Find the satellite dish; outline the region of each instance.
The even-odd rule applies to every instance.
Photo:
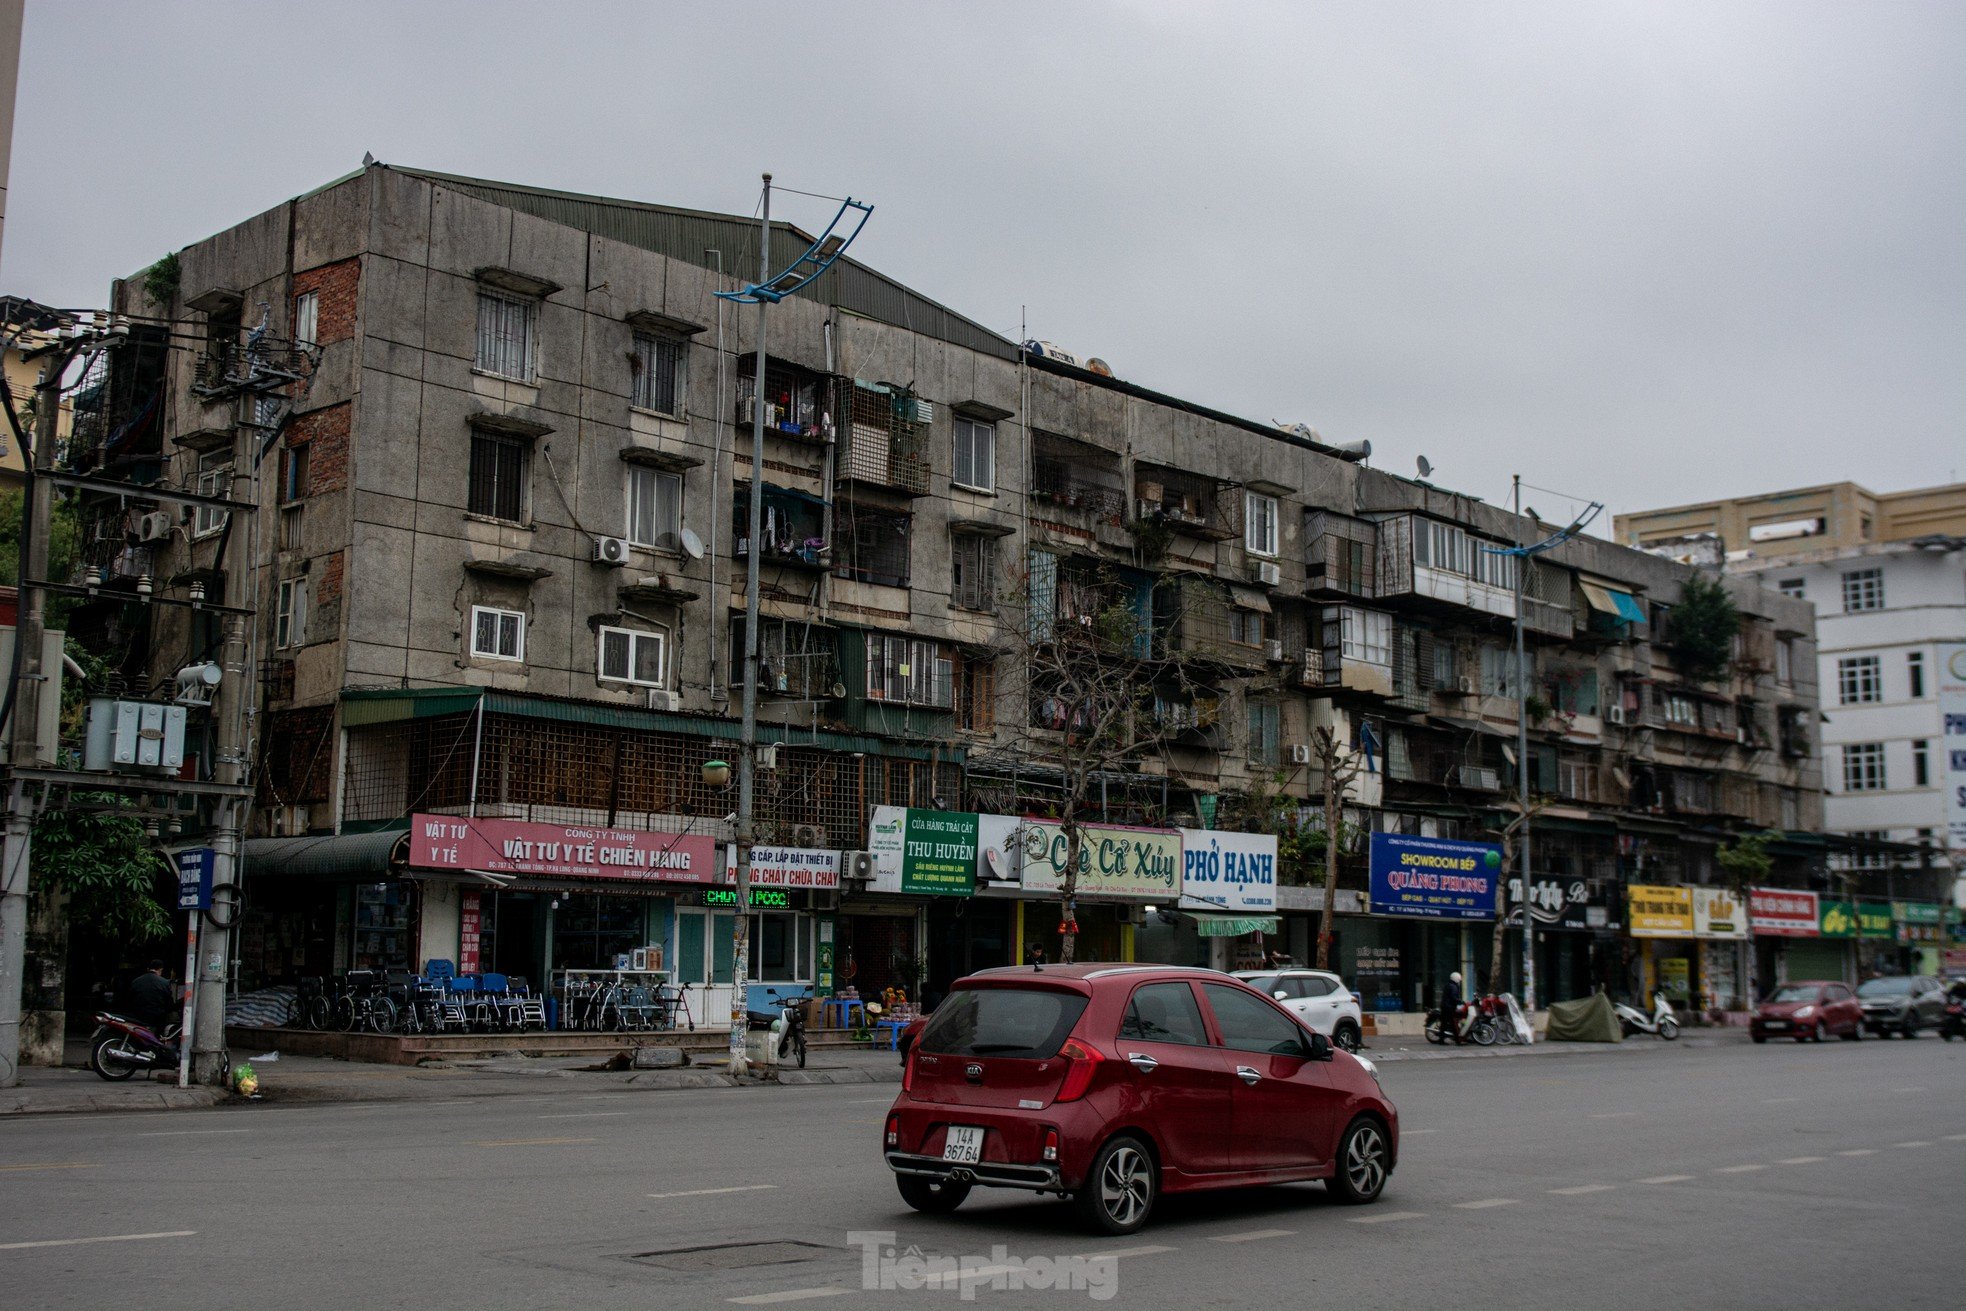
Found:
[[[1417,459],[1417,476],[1423,480],[1430,478],[1433,472],[1433,467],[1429,459],[1421,454]]]
[[[680,534],[681,543],[685,552],[693,559],[701,559],[705,552],[704,544],[698,534],[685,527]]]

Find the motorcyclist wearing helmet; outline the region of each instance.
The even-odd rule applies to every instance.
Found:
[[[1451,973],[1441,995],[1441,1016],[1444,1025],[1448,1026],[1456,1045],[1465,1044],[1472,1019],[1472,1011],[1465,1006],[1462,989],[1462,975],[1457,971]]]

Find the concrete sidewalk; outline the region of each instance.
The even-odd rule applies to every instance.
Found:
[[[322,1057],[284,1056],[269,1061],[244,1048],[233,1051],[234,1062],[251,1063],[259,1077],[263,1104],[281,1105],[442,1100],[519,1095],[653,1092],[692,1089],[899,1083],[902,1069],[895,1053],[885,1050],[827,1048],[813,1052],[805,1069],[787,1067],[739,1080],[723,1073],[720,1058],[673,1069],[592,1069],[587,1059],[509,1057],[416,1067],[351,1062]],[[0,1091],[0,1115],[207,1108],[237,1100],[208,1087],[181,1089],[155,1082],[108,1083],[85,1068],[26,1068],[22,1087]],[[1418,1038],[1379,1036],[1369,1041],[1362,1054],[1379,1064],[1407,1061],[1526,1059],[1612,1052],[1640,1053],[1678,1046],[1703,1048],[1748,1042],[1744,1029],[1692,1029],[1675,1044],[1641,1036],[1618,1044],[1546,1043],[1531,1046],[1435,1047]]]

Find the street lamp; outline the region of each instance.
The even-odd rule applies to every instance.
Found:
[[[722,789],[729,784],[731,773],[731,767],[726,761],[715,759],[704,762],[701,768],[701,777],[704,784],[713,789]]]

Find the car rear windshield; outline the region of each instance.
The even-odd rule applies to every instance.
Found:
[[[1074,992],[1032,988],[988,988],[956,991],[937,1006],[917,1045],[921,1051],[961,1056],[987,1056],[1015,1059],[1048,1059],[1056,1055],[1089,1003],[1089,998]]]
[[[1864,998],[1873,998],[1902,996],[1910,993],[1912,980],[1905,977],[1876,978],[1865,982],[1857,990],[1857,996]]]
[[[1789,985],[1777,989],[1769,999],[1773,1003],[1814,1002],[1818,997],[1818,989],[1814,987],[1807,987]]]

